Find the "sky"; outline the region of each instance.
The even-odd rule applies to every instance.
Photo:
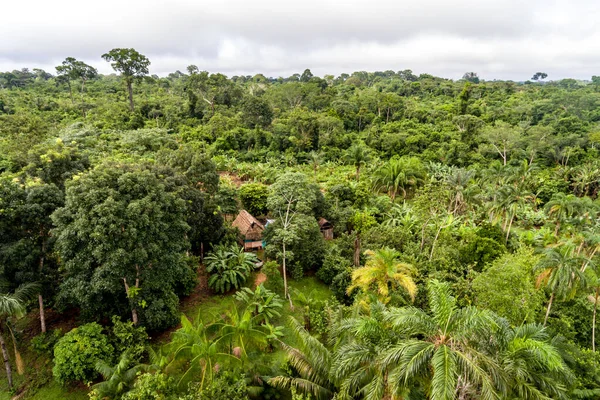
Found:
[[[317,76],[364,71],[404,70],[457,79],[469,70],[487,80],[500,79],[527,80],[536,72],[546,72],[550,79],[574,78],[587,79],[600,72],[600,0],[416,0],[349,0],[345,1],[315,0],[290,1],[258,0],[100,0],[95,2],[78,0],[28,0],[25,4],[12,0],[2,5],[2,22],[0,26],[0,71],[24,68],[40,68],[55,74],[54,67],[67,57],[74,57],[95,67],[102,73],[112,72],[109,64],[100,58],[102,54],[115,47],[133,47],[151,60],[150,73],[162,76],[193,64],[204,70],[223,73],[229,76],[262,73],[267,76],[286,77],[308,68]]]

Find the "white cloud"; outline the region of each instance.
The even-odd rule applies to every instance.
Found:
[[[114,47],[134,47],[152,60],[151,72],[163,75],[196,63],[200,68],[231,75],[261,73],[273,76],[286,76],[309,68],[318,75],[364,70],[411,69],[457,79],[466,71],[476,71],[485,79],[528,79],[534,71],[543,70],[555,79],[564,77],[587,78],[600,72],[600,30],[596,23],[600,15],[600,3],[594,0],[557,0],[553,2],[505,0],[421,0],[417,2],[373,0],[321,1],[286,2],[269,0],[246,1],[240,0],[213,2],[193,0],[107,0],[97,4],[65,0],[51,1],[32,0],[26,6],[13,2],[3,5],[3,21],[0,28],[0,70],[40,67],[52,72],[64,57],[72,56],[94,65],[102,72],[110,72],[110,67],[99,56]]]

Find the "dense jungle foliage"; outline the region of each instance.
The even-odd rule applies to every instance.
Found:
[[[209,74],[193,65],[164,77],[149,74],[150,60],[133,49],[114,49],[102,56],[117,73],[103,76],[91,66],[70,57],[52,72],[24,70],[0,73],[0,339],[5,367],[1,391],[26,398],[153,399],[370,399],[595,399],[600,397],[599,355],[596,350],[597,307],[600,293],[600,151],[600,78],[543,82],[544,72],[526,82],[482,81],[472,72],[457,82],[407,70],[315,76],[308,70],[286,78]],[[257,254],[245,252],[231,222],[242,208],[265,224],[264,247]],[[333,239],[324,239],[323,219],[333,225]]]

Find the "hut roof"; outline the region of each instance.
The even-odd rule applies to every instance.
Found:
[[[318,222],[319,226],[322,228],[331,228],[332,225],[331,224],[329,221],[323,218],[320,218]]]
[[[243,235],[246,235],[248,231],[257,227],[263,231],[264,227],[258,220],[245,210],[241,210],[233,222],[231,226],[237,227]]]

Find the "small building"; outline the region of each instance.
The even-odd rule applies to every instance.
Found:
[[[320,230],[323,236],[326,240],[332,240],[333,238],[333,226],[330,222],[323,218],[320,218],[318,222],[319,226],[320,226]]]
[[[240,240],[246,251],[258,250],[263,248],[263,232],[265,228],[258,220],[245,210],[241,210],[231,225],[239,229],[241,235]]]

